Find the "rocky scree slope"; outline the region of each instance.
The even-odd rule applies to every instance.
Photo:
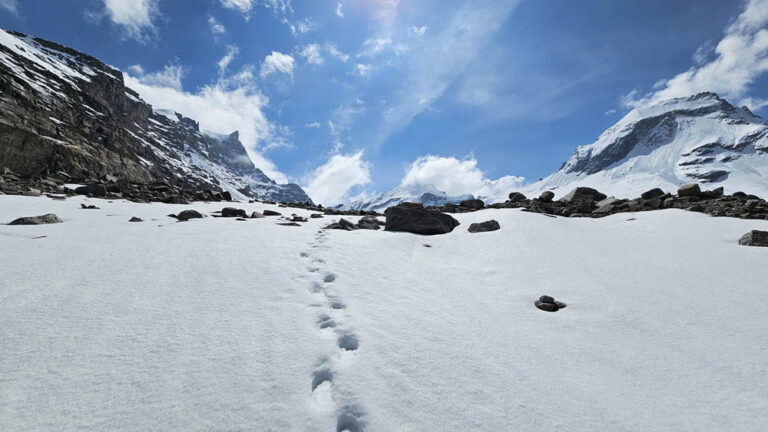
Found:
[[[157,110],[142,100],[136,92],[125,86],[122,73],[94,58],[56,43],[14,32],[0,30],[0,168],[7,168],[22,178],[43,177],[54,174],[65,174],[76,182],[85,182],[111,175],[130,182],[147,184],[160,182],[190,190],[210,189],[229,193],[238,200],[250,198],[288,202],[306,202],[311,200],[297,184],[278,185],[252,164],[236,132],[227,136],[201,133],[198,122],[173,112]]]

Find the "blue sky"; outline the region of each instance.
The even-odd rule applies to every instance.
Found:
[[[278,181],[294,181],[307,188],[314,200],[331,204],[393,188],[405,181],[429,182],[451,194],[472,193],[486,185],[511,187],[523,180],[534,181],[553,172],[580,145],[589,143],[633,107],[696,91],[713,90],[764,115],[764,97],[768,0],[709,0],[584,1],[543,0],[195,0],[0,0],[0,25],[68,45],[95,56],[126,73],[126,82],[157,108],[170,108],[201,121],[202,127],[223,134],[237,129],[257,165]]]

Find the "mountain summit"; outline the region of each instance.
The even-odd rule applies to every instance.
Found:
[[[254,166],[237,134],[219,135],[201,132],[198,122],[171,111],[157,110],[142,100],[136,92],[125,86],[122,73],[97,59],[56,43],[18,33],[0,30],[0,165],[26,177],[39,176],[59,172],[83,179],[113,175],[138,183],[164,182],[188,189],[215,189],[229,192],[237,199],[253,198],[289,202],[310,202],[306,193],[296,184],[279,185]]]
[[[723,186],[728,192],[743,191],[768,197],[768,123],[745,107],[735,107],[714,93],[701,93],[689,97],[672,99],[647,107],[634,109],[616,124],[604,132],[594,143],[579,147],[557,172],[542,180],[526,187],[526,191],[533,193],[548,189],[560,189],[565,192],[576,186],[589,186],[615,196],[634,196],[656,186],[671,192],[684,184],[696,182],[708,184],[714,187]]]

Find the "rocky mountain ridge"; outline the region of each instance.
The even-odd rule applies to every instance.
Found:
[[[43,178],[57,173],[65,175],[74,182],[86,182],[113,177],[137,184],[163,183],[175,188],[193,191],[211,190],[215,192],[226,192],[235,199],[256,199],[286,202],[307,202],[311,200],[297,184],[278,185],[253,165],[236,132],[225,137],[202,132],[197,121],[172,112],[157,110],[142,100],[136,92],[125,86],[122,73],[97,59],[56,43],[18,33],[0,30],[0,168],[6,168],[22,178]]]

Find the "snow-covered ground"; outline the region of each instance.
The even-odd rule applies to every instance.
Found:
[[[469,430],[552,431],[763,431],[768,429],[768,296],[768,249],[737,246],[737,238],[751,229],[768,230],[768,222],[720,218],[674,210],[616,215],[599,220],[555,218],[512,210],[489,210],[456,216],[463,224],[449,235],[429,237],[379,231],[318,231],[335,218],[315,219],[301,227],[277,226],[274,218],[239,221],[211,217],[180,223],[164,215],[190,208],[209,214],[224,205],[196,203],[191,206],[0,196],[0,222],[52,212],[65,221],[56,225],[0,227],[0,430],[130,430],[465,431]],[[568,308],[552,315],[535,309],[532,302],[544,293],[568,303]],[[500,221],[501,231],[469,235],[467,224],[492,218]],[[101,210],[80,210],[80,202],[95,203]],[[250,212],[274,206],[240,204]],[[285,214],[307,214],[297,209],[277,209]],[[128,223],[134,215],[146,222]]]

